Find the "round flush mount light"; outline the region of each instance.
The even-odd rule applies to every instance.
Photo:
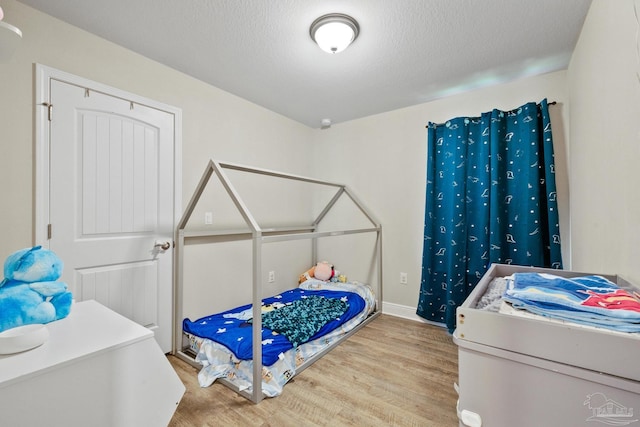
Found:
[[[337,53],[347,48],[357,37],[359,33],[359,25],[353,18],[347,15],[334,13],[321,16],[312,23],[310,29],[310,36],[318,45],[323,50],[329,53]]]

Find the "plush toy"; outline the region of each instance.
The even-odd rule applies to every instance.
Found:
[[[315,267],[315,265],[308,270],[299,276],[299,284],[303,283],[305,281],[310,279],[314,277]]]
[[[70,312],[72,300],[72,294],[67,289],[67,284],[57,280],[61,277],[63,262],[52,252],[39,246],[18,250],[7,258],[4,265],[4,279],[0,284],[0,332],[11,328],[29,324],[47,323],[66,317]]]
[[[314,277],[319,280],[326,281],[330,281],[334,274],[334,266],[325,261],[317,263],[315,267]]]
[[[334,270],[334,266],[325,261],[318,263],[303,274],[299,276],[299,284],[309,279],[314,278],[324,281],[330,281],[335,274]]]

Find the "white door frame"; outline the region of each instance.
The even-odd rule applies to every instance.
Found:
[[[174,115],[174,205],[173,220],[174,225],[173,236],[175,242],[175,226],[182,214],[182,113],[181,109],[146,98],[49,67],[35,63],[35,91],[34,106],[35,122],[34,145],[34,197],[33,244],[49,247],[48,231],[50,204],[49,196],[50,178],[50,168],[49,164],[50,152],[49,146],[50,136],[49,107],[48,102],[50,98],[50,80],[55,80],[85,88],[127,101]],[[172,303],[172,319],[174,315],[175,294]],[[171,281],[175,281],[175,264]],[[55,114],[54,107],[51,114]]]

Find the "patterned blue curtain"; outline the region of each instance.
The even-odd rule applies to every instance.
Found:
[[[547,99],[538,104],[532,102],[512,111],[493,110],[478,117],[459,117],[442,124],[428,123],[428,155],[422,277],[417,314],[428,320],[446,324],[450,331],[454,330],[456,322],[456,309],[466,298],[492,263],[501,263],[543,267],[562,268],[554,163],[553,144]]]

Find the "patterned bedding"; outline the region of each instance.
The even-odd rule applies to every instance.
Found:
[[[284,384],[295,375],[297,367],[314,355],[326,349],[365,319],[375,308],[375,295],[369,286],[358,282],[336,283],[311,279],[304,282],[297,288],[263,300],[263,323],[262,340],[263,362],[263,393],[270,398],[281,394]],[[253,372],[251,337],[252,331],[251,324],[252,310],[251,304],[193,321],[185,319],[182,327],[189,340],[191,349],[196,353],[196,361],[204,365],[198,376],[201,387],[210,386],[217,378],[225,378],[242,390],[251,391]],[[305,316],[313,318],[302,327],[289,329],[291,324],[300,323],[291,320],[292,313],[301,310]],[[294,341],[302,339],[308,341],[295,346],[286,336],[295,337]],[[283,316],[275,316],[275,312],[282,309]],[[275,333],[265,325],[269,325],[280,331]]]

